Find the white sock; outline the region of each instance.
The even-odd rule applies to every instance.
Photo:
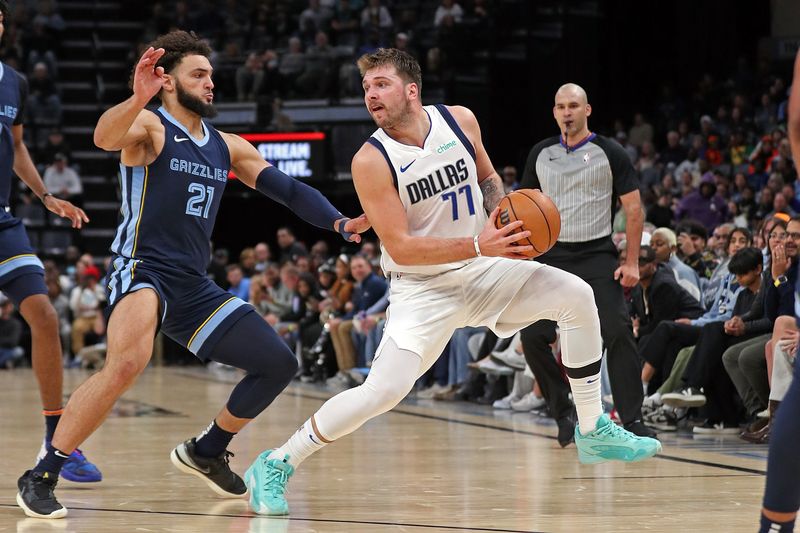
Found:
[[[582,378],[569,378],[570,385],[573,395],[573,399],[577,412],[579,429],[581,434],[585,435],[590,433],[596,429],[596,425],[603,412],[601,398],[601,392],[600,373]]]
[[[647,389],[648,391],[649,382],[642,381],[643,392],[646,397],[647,395]]]
[[[320,436],[318,431],[315,431],[313,417],[311,417],[293,434],[285,444],[271,452],[268,459],[273,459],[284,460],[285,456],[289,456],[288,463],[297,468],[303,461],[332,441]]]

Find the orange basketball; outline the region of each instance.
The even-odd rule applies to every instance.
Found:
[[[499,205],[500,211],[496,220],[497,229],[517,220],[521,220],[525,223],[518,231],[527,230],[531,232],[530,238],[522,239],[517,242],[522,245],[531,245],[533,250],[525,254],[529,257],[537,257],[550,250],[557,240],[560,232],[561,221],[559,211],[551,199],[538,189],[519,189],[508,194],[501,200]]]

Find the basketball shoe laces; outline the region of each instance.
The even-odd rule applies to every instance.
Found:
[[[265,492],[273,497],[282,497],[285,493],[288,480],[288,473],[284,470],[270,465],[268,459],[264,458],[265,464],[270,472],[265,482],[263,489]]]
[[[634,434],[629,432],[613,422],[611,422],[601,428],[595,429],[594,434],[606,436],[619,439],[628,438],[632,437],[637,440],[641,438]]]

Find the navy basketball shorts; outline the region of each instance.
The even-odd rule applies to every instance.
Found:
[[[44,280],[44,269],[42,263],[36,255],[31,245],[22,221],[13,217],[4,211],[0,216],[0,290],[18,306],[23,300],[32,295],[48,293]]]
[[[109,268],[107,289],[108,305],[105,316],[110,317],[116,305],[127,295],[148,287],[157,293],[160,301],[160,331],[186,348],[203,361],[207,360],[224,333],[247,313],[256,311],[254,307],[222,289],[206,277],[181,271],[162,265],[155,266],[139,260],[115,256]]]

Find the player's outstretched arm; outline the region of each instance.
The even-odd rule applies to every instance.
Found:
[[[396,263],[408,265],[424,265],[448,263],[477,257],[479,249],[481,255],[520,258],[522,252],[529,251],[533,247],[516,245],[515,241],[530,235],[528,231],[510,236],[511,232],[520,227],[522,222],[518,221],[496,230],[494,225],[499,209],[494,209],[486,225],[477,237],[477,248],[474,237],[456,238],[444,238],[409,235],[407,215],[394,185],[389,168],[383,156],[370,144],[365,144],[354,157],[351,168],[354,182],[360,202],[382,243]]]
[[[107,151],[116,151],[125,149],[137,144],[145,143],[149,138],[149,126],[160,126],[158,119],[151,113],[143,110],[148,102],[160,91],[164,81],[164,68],[154,66],[165,53],[163,47],[156,50],[150,47],[144,53],[135,67],[133,86],[133,94],[130,98],[106,111],[99,119],[94,132],[94,142],[97,147]]]
[[[14,145],[14,171],[41,201],[46,208],[57,215],[70,220],[73,228],[81,228],[83,223],[90,222],[85,212],[68,201],[59,199],[49,193],[31,158],[23,139],[23,125],[19,124],[11,127]]]
[[[266,163],[257,150],[249,143],[237,135],[222,134],[231,154],[231,165],[238,178],[244,183],[294,211],[298,216],[307,222],[323,229],[337,231],[347,240],[360,243],[360,234],[370,229],[370,224],[365,214],[353,219],[344,216],[317,190],[287,175],[278,169]]]

